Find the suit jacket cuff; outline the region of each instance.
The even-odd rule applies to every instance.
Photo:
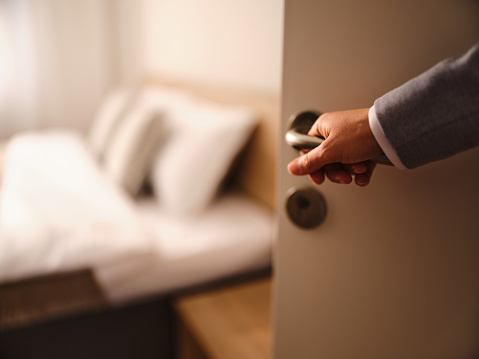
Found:
[[[402,169],[406,169],[406,166],[402,162],[390,142],[387,138],[379,121],[377,115],[376,111],[374,106],[372,106],[369,111],[368,117],[371,130],[376,140],[383,151],[388,158],[393,164],[397,168]]]

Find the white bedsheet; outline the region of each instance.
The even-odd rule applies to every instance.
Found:
[[[152,200],[143,201],[137,206],[147,228],[155,234],[155,252],[142,258],[132,257],[121,262],[95,268],[97,277],[112,301],[120,301],[168,292],[224,277],[267,267],[271,261],[271,249],[273,234],[273,218],[271,212],[240,193],[230,193],[221,196],[206,211],[194,218],[176,217],[159,209],[157,203]]]
[[[50,130],[22,134],[12,139],[9,144],[4,171],[4,178],[0,194],[0,282],[21,278],[88,267],[93,269],[98,280],[111,300],[119,302],[167,292],[231,275],[262,268],[269,265],[273,233],[271,212],[244,195],[236,193],[223,194],[205,211],[195,217],[177,217],[164,212],[153,198],[135,202],[106,177],[94,159],[81,136],[71,131]]]
[[[152,238],[144,228],[136,212],[133,202],[117,187],[110,182],[93,159],[81,136],[75,132],[60,130],[50,130],[19,134],[10,140],[6,155],[3,181],[0,194],[0,281],[13,280],[25,277],[88,267],[95,267],[100,264],[117,261],[123,258],[149,253],[152,249]]]

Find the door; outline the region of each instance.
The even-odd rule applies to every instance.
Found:
[[[285,0],[285,9],[282,123],[278,202],[279,219],[278,224],[279,241],[275,251],[275,300],[274,359],[314,359],[475,358],[479,357],[479,150],[471,150],[447,160],[412,170],[401,170],[378,165],[369,186],[362,188],[352,185],[324,184],[316,187],[306,178],[293,177],[287,173],[286,166],[298,153],[284,142],[289,115],[314,108],[323,112],[368,107],[381,95],[424,71],[442,59],[462,53],[479,40],[479,1],[459,0],[455,1],[427,0],[410,1],[356,0]],[[302,229],[292,223],[286,213],[285,204],[291,188],[310,187],[322,193],[328,208],[324,222],[314,229]]]

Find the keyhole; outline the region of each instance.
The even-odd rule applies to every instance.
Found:
[[[297,204],[299,208],[299,209],[303,210],[307,210],[311,205],[311,201],[307,198],[302,196],[298,196],[297,200]]]
[[[289,217],[292,222],[301,228],[306,229],[311,229],[316,227],[324,221],[327,211],[327,206],[324,198],[317,190],[310,187],[303,187],[297,188],[293,187],[288,190],[286,204],[286,210]]]

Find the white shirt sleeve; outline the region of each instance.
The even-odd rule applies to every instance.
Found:
[[[387,138],[379,121],[377,115],[375,108],[372,106],[369,111],[368,117],[371,130],[376,140],[383,151],[388,158],[393,164],[396,168],[401,169],[407,169],[399,158],[395,150]]]

